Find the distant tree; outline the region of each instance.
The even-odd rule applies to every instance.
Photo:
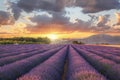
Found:
[[[84,43],[80,41],[81,42],[75,41],[71,42],[74,44],[84,44]]]
[[[74,44],[78,44],[78,41],[73,41],[72,43]]]
[[[80,41],[79,44],[85,44],[85,43]]]

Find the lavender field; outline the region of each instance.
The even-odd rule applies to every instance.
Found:
[[[0,80],[120,80],[120,48],[114,47],[99,46],[85,45],[57,45],[59,44],[53,45],[48,45],[30,44],[25,44],[21,45],[1,45],[0,48]]]

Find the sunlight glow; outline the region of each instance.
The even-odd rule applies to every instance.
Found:
[[[58,36],[55,34],[48,34],[48,36],[46,36],[52,40],[54,40],[58,39]]]

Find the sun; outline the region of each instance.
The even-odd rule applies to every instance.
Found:
[[[50,35],[46,36],[52,40],[54,40],[58,39],[57,35],[55,34],[48,34]]]

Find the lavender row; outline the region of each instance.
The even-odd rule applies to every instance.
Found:
[[[5,53],[13,52],[21,49],[21,46],[11,45],[0,45],[0,54]],[[16,50],[13,49],[16,48]],[[11,46],[12,46],[12,47],[11,48]]]
[[[40,45],[34,44],[30,45],[31,44],[27,45],[15,45],[17,46],[13,45],[7,45],[10,47],[6,48],[5,46],[1,47],[0,48],[1,53],[0,51],[1,54],[0,55],[5,54],[14,53],[19,52],[23,51],[21,52],[26,51],[34,50],[37,49],[35,50],[40,49],[46,47],[50,47],[51,45]],[[55,45],[53,45],[51,46],[55,47]],[[6,53],[6,51],[7,51],[7,52]]]
[[[120,52],[119,53],[116,53],[114,51],[112,51],[112,49],[114,50],[114,48],[111,48],[111,47],[104,47],[104,46],[84,46],[84,48],[81,49],[83,49],[101,56],[105,58],[115,61],[116,63],[120,63],[120,56],[119,56],[120,54],[119,54]],[[81,48],[81,46],[78,46],[79,48]],[[107,48],[108,50],[104,51]],[[120,51],[120,48],[119,51]],[[117,49],[118,50],[118,48]],[[104,48],[104,49],[103,49]],[[116,49],[116,48],[115,49]],[[109,50],[109,51],[108,51]]]
[[[81,49],[78,47],[73,46],[75,47],[75,48],[87,61],[91,63],[91,65],[92,65],[99,71],[106,76],[111,80],[120,80],[120,64],[116,64],[116,63],[108,59],[106,59],[102,57],[87,51],[83,49]]]
[[[107,80],[107,79],[96,71],[93,67],[89,65],[90,64],[86,62],[72,47],[70,47],[69,54],[69,59],[68,68],[67,79],[65,80]]]
[[[19,78],[18,80],[61,80],[63,70],[64,66],[65,59],[67,52],[67,47],[66,47],[62,49],[53,56],[47,60],[43,63],[39,65],[33,69],[28,73]]]
[[[112,60],[117,63],[120,63],[120,56],[117,55],[120,55],[120,54],[116,55],[118,54],[113,52],[115,51],[111,51],[113,49],[114,50],[114,48],[101,46],[83,46],[85,47],[84,50],[86,50],[90,52],[94,53],[105,58]],[[104,51],[103,48],[106,49],[107,47],[109,51]],[[115,49],[116,49],[116,48],[115,47]],[[118,48],[117,49],[118,51]],[[120,52],[120,49],[119,50]]]
[[[35,55],[40,54],[50,49],[45,49],[47,48],[44,49],[40,50],[42,49],[31,52],[27,53],[22,53],[18,55],[10,56],[2,58],[0,58],[0,66],[5,66],[3,65],[9,64],[13,62],[27,58]]]
[[[105,50],[114,51],[120,51],[120,49],[118,47],[114,47],[102,46],[97,46],[90,45],[86,46],[87,48],[92,49],[100,50],[107,51]],[[91,46],[92,46],[92,47],[91,48]]]
[[[118,56],[120,57],[120,50],[119,52],[117,51],[104,50],[98,50],[104,53],[107,53]]]
[[[37,48],[33,46],[35,45],[31,46],[33,45],[30,46],[29,44],[27,48],[26,49],[24,45],[22,50],[21,48],[23,46],[20,45],[18,46],[21,46],[20,49],[18,50],[16,52],[16,48],[17,50],[19,47],[13,47],[13,45],[11,45],[11,48],[7,50],[10,52],[0,54],[0,58],[3,57],[15,55],[22,53],[23,53],[31,52],[39,49],[35,49]],[[10,50],[12,48],[15,50],[13,51],[11,52]],[[40,45],[41,46],[39,46],[40,48],[45,47]],[[38,46],[37,45],[37,47],[38,47]]]
[[[98,51],[102,51],[115,52],[120,52],[120,48],[116,47],[112,47],[104,46],[98,46],[94,45],[96,46],[92,45],[85,45],[79,46],[81,45],[76,45],[76,46],[81,48],[82,49],[86,49],[90,50],[88,49],[92,50],[90,49],[94,50],[94,49]]]
[[[40,64],[44,61],[46,60],[60,50],[62,48],[55,48],[57,49],[47,51],[42,54],[38,54],[28,58],[18,61],[15,62],[4,66],[0,68],[0,80],[17,80],[15,79],[26,73],[36,66]]]
[[[0,56],[1,54],[12,53],[17,52],[25,50],[30,50],[28,49],[32,48],[30,49],[35,48],[35,45],[3,45],[1,46],[0,47]],[[39,45],[39,47],[44,47],[41,45]],[[37,44],[36,46],[38,47]]]
[[[120,49],[118,50],[116,50],[112,49],[114,50],[110,49],[106,50],[108,49],[104,50],[100,50],[98,51],[105,52],[111,54],[118,56],[120,56]]]
[[[120,54],[120,48],[109,47],[101,46],[85,46],[87,50],[94,50],[102,52],[107,53],[114,55],[120,56],[119,52]]]
[[[36,44],[26,44],[28,45],[24,44],[25,45],[22,44],[20,45],[0,45],[0,55],[3,54],[10,53],[17,52],[25,50],[34,49],[38,49],[44,47],[49,47],[54,46],[54,47],[59,45],[50,45],[40,44],[42,45]]]
[[[107,59],[113,60],[114,62],[119,63],[120,63],[120,56],[115,55],[107,53],[105,53],[98,51],[94,50],[90,50],[88,51],[96,54]]]
[[[22,53],[28,53],[36,51],[36,50],[49,49],[55,48],[56,46],[52,45],[53,46],[48,45],[50,46],[42,46],[42,45],[34,47],[34,45],[32,46],[33,45],[29,46],[26,48],[30,50],[25,50],[27,49],[23,50],[22,50],[18,52],[14,52],[10,53],[9,51],[9,54],[5,53],[7,54],[2,54],[1,53],[0,58],[2,58],[10,56],[18,55]],[[12,48],[12,45],[11,46]],[[59,46],[57,46],[57,47],[58,47]],[[15,47],[15,49],[16,49],[16,48]]]
[[[31,49],[33,50],[22,50],[18,52],[12,52],[11,54],[11,52],[8,54],[2,54],[1,53],[0,58],[2,58],[10,56],[18,55],[22,53],[27,53],[36,51],[36,49]]]

